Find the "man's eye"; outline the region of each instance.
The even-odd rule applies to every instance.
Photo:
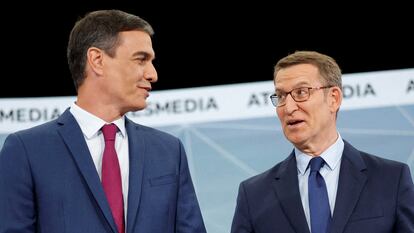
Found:
[[[301,96],[302,95],[306,95],[307,94],[307,90],[305,89],[298,89],[296,92],[296,94]]]
[[[147,60],[144,58],[137,58],[135,59],[137,63],[141,64],[146,62]]]

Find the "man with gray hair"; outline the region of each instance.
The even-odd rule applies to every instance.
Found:
[[[414,232],[414,188],[408,165],[399,162],[383,159],[358,150],[342,138],[336,127],[337,114],[342,101],[341,71],[334,59],[326,55],[311,51],[298,51],[279,60],[275,67],[274,77],[275,93],[270,97],[282,126],[285,137],[294,145],[294,150],[286,159],[267,171],[244,181],[240,185],[231,233],[251,233],[255,232],[268,233],[280,232],[287,233],[348,233],[365,232],[386,233],[399,232],[403,233]]]

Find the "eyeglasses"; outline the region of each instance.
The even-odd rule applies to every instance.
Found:
[[[276,107],[284,106],[286,103],[286,99],[289,93],[293,99],[297,102],[303,102],[308,100],[310,96],[310,92],[312,89],[315,90],[319,90],[332,87],[333,86],[323,86],[321,87],[301,87],[290,90],[292,91],[286,92],[279,92],[271,95],[270,97],[272,104]]]

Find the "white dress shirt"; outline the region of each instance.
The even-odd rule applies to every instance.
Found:
[[[338,134],[338,138],[335,143],[325,150],[320,156],[324,159],[325,163],[323,167],[319,171],[321,175],[324,179],[326,184],[329,201],[330,208],[332,216],[334,210],[337,192],[340,169],[342,155],[344,147],[344,143],[339,133]],[[300,192],[301,199],[307,222],[310,230],[310,215],[308,193],[308,178],[310,170],[308,165],[313,156],[305,154],[295,147],[295,153],[297,165],[298,173],[299,188]]]
[[[70,112],[75,118],[81,129],[88,147],[99,177],[101,179],[101,174],[102,161],[105,143],[101,128],[106,124],[114,123],[118,128],[115,141],[115,147],[119,162],[121,174],[124,205],[124,211],[125,223],[126,221],[127,211],[129,172],[129,155],[128,138],[125,127],[125,118],[124,116],[112,122],[107,122],[88,112],[81,108],[75,103],[73,103],[70,108]]]

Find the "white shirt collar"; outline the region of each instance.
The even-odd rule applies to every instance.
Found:
[[[81,129],[86,138],[89,139],[92,137],[97,135],[100,131],[103,125],[113,123],[117,126],[122,137],[125,137],[126,130],[125,127],[125,115],[120,118],[112,122],[106,122],[98,117],[88,112],[80,107],[79,107],[75,102],[71,104],[70,111],[77,121],[80,126]]]
[[[338,137],[334,144],[333,144],[329,147],[320,155],[324,160],[330,170],[334,170],[338,166],[339,162],[341,159],[344,147],[344,143],[341,136],[338,131]],[[297,165],[298,170],[301,175],[304,175],[308,166],[309,163],[312,158],[313,157],[302,152],[297,148],[295,146],[295,154]]]

